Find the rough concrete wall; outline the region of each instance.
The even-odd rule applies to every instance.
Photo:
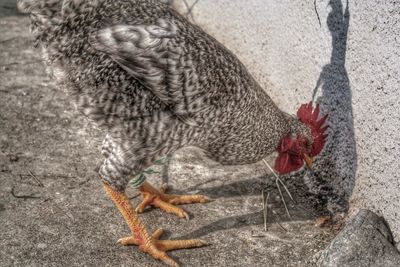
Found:
[[[307,173],[304,179],[309,180],[310,190],[320,191],[325,189],[332,197],[328,199],[327,208],[333,212],[347,208],[342,200],[350,200],[350,210],[354,211],[361,207],[369,208],[385,216],[394,232],[397,241],[400,237],[400,190],[399,174],[400,135],[398,131],[400,124],[399,108],[400,104],[399,90],[400,50],[400,3],[394,0],[354,1],[348,4],[344,1],[336,0],[284,0],[280,1],[264,0],[201,0],[197,1],[186,1],[189,7],[195,3],[191,10],[194,21],[235,53],[270,95],[283,110],[294,113],[301,103],[306,103],[312,99],[320,103],[324,112],[329,112],[330,140],[323,155],[317,160],[314,173]],[[185,12],[186,8],[182,1],[176,0],[175,3],[179,11]],[[322,180],[328,185],[329,189],[313,185]]]

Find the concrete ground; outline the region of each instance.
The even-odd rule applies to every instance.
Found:
[[[28,31],[29,22],[27,17],[18,15],[14,8],[14,1],[7,0],[0,3],[0,260],[0,266],[163,266],[134,247],[123,247],[115,243],[116,239],[128,235],[128,230],[118,211],[102,190],[96,171],[102,159],[99,150],[102,139],[105,135],[79,115],[65,92],[56,87],[47,75],[38,50],[32,49],[32,39]],[[212,244],[203,248],[170,252],[171,256],[184,266],[313,266],[315,254],[326,246],[333,237],[335,230],[331,228],[319,228],[314,226],[314,219],[324,211],[319,210],[318,198],[308,193],[302,178],[285,180],[297,203],[292,203],[285,193],[291,218],[286,215],[273,178],[261,163],[243,166],[222,166],[208,159],[199,150],[188,148],[175,154],[163,175],[149,177],[150,181],[157,185],[167,181],[174,193],[199,193],[207,195],[215,200],[210,203],[183,206],[191,215],[189,222],[156,210],[149,210],[140,216],[151,232],[160,227],[167,230],[166,238],[201,238]],[[264,233],[261,193],[262,188],[270,194],[268,205],[268,231]],[[137,205],[140,196],[131,200]],[[133,190],[129,195],[137,196]]]

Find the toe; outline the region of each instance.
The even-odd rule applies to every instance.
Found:
[[[173,198],[169,201],[169,203],[177,205],[180,204],[184,204],[201,203],[205,203],[210,202],[210,198],[207,197],[202,195],[186,195],[182,196],[177,196]]]
[[[143,213],[145,208],[147,205],[142,202],[142,203],[139,204],[135,209],[136,212],[139,213]]]
[[[145,195],[141,203],[136,207],[135,211],[138,213],[143,213],[143,211],[144,211],[146,207],[150,205],[153,199],[154,198],[148,195]]]
[[[165,251],[160,250],[154,246],[150,247],[149,247],[147,251],[152,257],[158,260],[160,260],[167,264],[167,265],[177,267],[179,266],[176,262],[165,253]]]
[[[162,235],[164,232],[164,230],[160,228],[156,230],[152,235],[153,238],[155,239],[159,239]]]
[[[192,239],[190,240],[160,240],[157,242],[157,246],[160,250],[165,251],[193,248],[205,246],[209,245],[205,241],[197,239]]]
[[[161,258],[162,261],[166,264],[173,267],[179,267],[179,264],[177,263],[171,258],[165,254],[165,257]]]
[[[137,245],[141,242],[137,239],[136,239],[132,236],[128,237],[127,237],[119,239],[117,242],[118,243],[122,245],[128,246],[126,245]]]
[[[188,220],[189,220],[189,215],[182,209],[164,201],[158,198],[157,198],[153,201],[153,205],[159,208],[168,213],[174,214],[180,217],[180,218],[184,218]]]

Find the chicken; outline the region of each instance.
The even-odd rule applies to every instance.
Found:
[[[223,164],[246,164],[259,161],[273,152],[278,151],[275,168],[279,173],[286,173],[300,169],[306,163],[311,166],[313,156],[318,155],[325,143],[325,118],[319,119],[319,107],[314,110],[311,103],[301,106],[296,117],[279,110],[272,100],[249,73],[241,62],[227,49],[212,37],[188,21],[168,6],[156,0],[18,0],[18,7],[22,12],[30,13],[35,44],[41,47],[49,70],[59,86],[67,91],[81,113],[95,123],[106,135],[101,151],[105,158],[99,172],[106,193],[112,199],[126,221],[132,234],[118,241],[124,245],[137,245],[143,251],[172,266],[177,266],[176,262],[165,253],[169,250],[202,246],[206,243],[201,240],[159,240],[162,230],[149,234],[137,214],[150,205],[188,219],[187,213],[175,205],[207,202],[208,198],[202,195],[186,196],[170,195],[151,186],[140,173],[156,160],[185,146],[195,146],[204,150],[209,157]],[[138,177],[131,183],[143,193],[143,201],[135,210],[124,193],[126,186],[132,177]]]

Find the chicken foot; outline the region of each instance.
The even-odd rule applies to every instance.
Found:
[[[211,201],[208,197],[201,195],[181,195],[165,194],[166,186],[162,186],[159,191],[147,182],[145,182],[139,189],[143,196],[143,201],[136,207],[136,212],[142,213],[146,207],[150,205],[157,207],[166,212],[177,215],[179,217],[189,219],[189,215],[181,208],[174,206],[181,204],[204,203]]]
[[[119,239],[118,242],[123,245],[137,245],[141,251],[149,254],[154,258],[162,261],[170,266],[179,266],[175,261],[166,254],[167,251],[180,249],[200,247],[208,244],[200,239],[182,240],[159,240],[159,239],[163,233],[163,229],[158,229],[151,235],[149,235],[144,225],[138,217],[125,193],[114,190],[107,184],[103,182],[104,189],[107,194],[113,201],[128,225],[132,233],[132,236]]]

